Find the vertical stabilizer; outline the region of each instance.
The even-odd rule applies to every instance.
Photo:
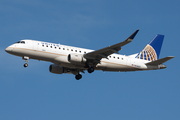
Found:
[[[159,57],[163,41],[164,37],[164,35],[156,35],[154,39],[148,44],[146,46],[136,57],[136,58],[150,61],[154,61],[159,59]]]

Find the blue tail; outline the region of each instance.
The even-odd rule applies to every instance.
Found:
[[[139,53],[138,54],[135,58],[146,60],[150,61],[154,61],[159,59],[159,57],[163,41],[164,37],[164,35],[156,35],[154,39],[148,44],[146,46],[143,50]]]

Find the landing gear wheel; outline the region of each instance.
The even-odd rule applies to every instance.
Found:
[[[90,73],[94,72],[94,68],[93,67],[89,67],[87,71],[89,72],[87,73]]]
[[[29,57],[25,56],[23,56],[22,59],[25,60],[26,64],[25,62],[24,67],[27,67],[28,66],[27,62],[28,64]]]
[[[24,67],[27,67],[29,65],[26,63],[25,62]]]
[[[78,80],[82,78],[82,75],[81,74],[77,74],[75,77],[77,81]]]

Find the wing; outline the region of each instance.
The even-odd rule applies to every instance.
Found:
[[[99,61],[103,58],[108,58],[106,57],[114,53],[118,53],[119,50],[121,50],[121,47],[131,42],[138,32],[140,30],[136,30],[135,32],[124,41],[108,47],[104,48],[91,52],[84,55],[85,58],[88,59]]]

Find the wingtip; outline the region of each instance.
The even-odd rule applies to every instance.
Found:
[[[128,38],[130,39],[134,39],[134,38],[138,32],[140,30],[138,29]]]
[[[140,29],[137,29],[135,32],[135,36],[139,31]]]
[[[175,56],[167,56],[172,59],[173,58],[175,58]]]

